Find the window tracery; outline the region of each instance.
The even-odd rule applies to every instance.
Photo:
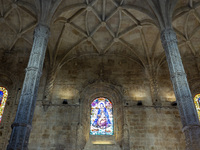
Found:
[[[199,121],[200,119],[200,94],[196,94],[198,95],[195,95],[194,99],[194,103],[199,117]]]
[[[7,98],[8,94],[8,92],[4,87],[0,87],[0,122],[1,122],[4,110]]]
[[[92,101],[91,106],[91,111],[90,128],[90,134],[93,135],[113,135],[114,131],[113,130],[114,126],[113,119],[113,106],[111,101],[106,98],[96,98],[96,99]]]

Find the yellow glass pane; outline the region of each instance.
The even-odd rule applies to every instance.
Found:
[[[8,94],[8,92],[4,87],[0,87],[0,122],[1,122],[3,114],[3,113],[5,106]]]
[[[200,94],[196,94],[198,95],[195,95],[194,99],[194,103],[198,114],[200,120]]]

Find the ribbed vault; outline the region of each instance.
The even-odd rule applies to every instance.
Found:
[[[60,69],[64,65],[73,59],[84,56],[96,56],[113,55],[126,57],[130,58],[140,64],[147,76],[152,82],[151,86],[155,91],[155,79],[151,79],[153,75],[159,78],[163,75],[161,71],[166,67],[166,61],[164,52],[160,40],[159,26],[156,20],[156,16],[152,11],[152,9],[146,1],[136,0],[67,0],[62,0],[53,17],[50,28],[51,28],[51,35],[48,47],[47,59],[50,67],[50,74],[49,80],[55,80],[56,74]],[[27,61],[27,57],[31,49],[33,40],[33,31],[40,17],[37,12],[42,11],[38,9],[38,3],[32,0],[0,0],[0,49],[2,54],[16,54],[20,56],[26,66]],[[192,85],[193,78],[198,78],[200,69],[199,55],[200,51],[199,39],[200,25],[200,2],[197,0],[183,0],[178,2],[173,14],[173,26],[177,34],[179,47],[188,76]],[[194,59],[192,66],[197,69],[189,71],[186,69],[191,67],[191,63],[186,63]]]

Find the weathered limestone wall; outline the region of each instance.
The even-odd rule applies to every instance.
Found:
[[[185,150],[185,145],[184,136],[181,130],[182,125],[180,119],[177,108],[176,107],[156,109],[152,107],[136,106],[125,106],[124,109],[126,116],[129,132],[130,146],[130,150]],[[69,150],[76,150],[77,135],[79,115],[79,105],[74,106],[64,105],[65,104],[50,106],[45,112],[42,106],[38,103],[36,107],[35,114],[33,122],[33,127],[29,143],[29,150]]]
[[[59,105],[54,105],[50,106],[45,112],[42,106],[38,104],[36,107],[35,113],[33,121],[33,128],[31,134],[31,136],[29,142],[29,150],[63,150],[65,149],[76,150],[76,139],[78,122],[79,114],[79,106]]]
[[[130,149],[133,150],[184,150],[185,148],[185,141],[184,136],[181,130],[182,125],[181,124],[180,117],[178,113],[178,109],[176,108],[162,108],[156,109],[152,107],[144,107],[140,106],[142,107],[126,107],[127,117],[129,127],[130,139]]]
[[[152,104],[150,89],[150,85],[145,73],[137,63],[122,58],[109,56],[103,58],[95,57],[82,57],[71,61],[62,68],[57,75],[54,86],[51,103],[47,108],[42,106],[42,100],[44,84],[41,84],[41,86],[34,116],[33,123],[33,127],[30,138],[29,145],[30,150],[78,150],[78,146],[83,141],[87,143],[89,133],[85,124],[89,125],[89,108],[92,95],[97,95],[101,93],[111,92],[106,88],[118,89],[122,97],[120,98],[123,116],[120,121],[127,125],[129,134],[129,140],[130,150],[184,150],[185,146],[184,136],[181,130],[182,127],[177,107],[171,106],[171,101],[175,101],[171,85],[170,83],[168,74],[159,78],[159,94],[163,107],[155,109]],[[82,126],[83,130],[81,134],[78,131],[80,123]],[[143,106],[136,106],[139,100],[143,102]],[[96,87],[92,87],[87,90],[87,87],[96,83]],[[62,104],[64,99],[67,99],[68,104]],[[77,143],[77,139],[81,139],[81,142]],[[124,142],[118,141],[120,146]],[[45,77],[40,82],[44,83]],[[114,106],[114,111],[119,111],[115,108]],[[113,86],[104,86],[108,84]],[[88,101],[88,103],[82,102],[84,101]],[[82,111],[85,107],[86,111]],[[83,135],[83,139],[79,136]]]
[[[29,145],[29,150],[77,150],[77,135],[81,113],[79,103],[83,100],[80,94],[87,86],[94,83],[95,81],[100,80],[111,85],[110,88],[116,88],[120,90],[123,98],[121,99],[122,103],[120,107],[122,107],[124,112],[124,123],[127,123],[130,137],[129,138],[130,150],[184,150],[185,145],[184,136],[181,131],[181,122],[178,113],[177,107],[172,107],[170,102],[175,100],[171,84],[169,80],[169,76],[166,65],[162,66],[158,80],[159,88],[159,96],[164,107],[156,110],[152,105],[152,102],[149,82],[144,71],[141,66],[134,62],[121,57],[107,57],[101,58],[93,56],[95,57],[81,57],[71,61],[64,66],[57,75],[55,82],[51,102],[53,103],[47,108],[42,106],[44,95],[47,74],[48,74],[46,65],[45,65],[40,83],[39,91],[37,101],[33,122],[33,127],[30,138]],[[2,132],[2,137],[0,133],[0,141],[2,144],[0,149],[4,150],[6,148],[10,135],[11,131],[10,127],[14,120],[20,93],[19,89],[22,85],[24,76],[20,75],[19,84],[16,85],[13,90],[9,90],[11,97],[8,101],[10,104],[6,106],[2,122],[0,126],[0,132]],[[137,106],[138,100],[141,100],[144,106]],[[68,104],[64,105],[62,103],[64,99],[68,99]],[[99,87],[100,93],[106,90]],[[89,93],[87,92],[83,95],[88,95],[90,97]],[[84,117],[88,119],[89,115]],[[85,134],[84,137],[88,137]]]

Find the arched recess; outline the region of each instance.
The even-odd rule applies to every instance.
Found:
[[[8,126],[10,132],[10,125],[7,125],[7,124],[12,122],[13,120],[14,115],[13,112],[15,112],[15,108],[14,110],[13,108],[15,104],[15,101],[17,98],[19,92],[16,88],[16,85],[19,84],[19,80],[15,75],[3,68],[0,68],[1,71],[0,76],[0,87],[2,87],[6,89],[8,94],[7,100],[6,101],[6,105],[4,109],[3,119],[1,123],[1,125],[5,125]]]
[[[19,84],[19,79],[13,74],[8,71],[4,70],[6,69],[1,69],[0,67],[1,72],[0,75],[0,87],[4,87],[8,92],[9,93],[6,106],[8,107],[9,106],[14,105],[15,101],[13,100],[16,100],[18,94],[17,94],[18,92],[16,88],[16,85]],[[10,119],[10,116],[8,116],[7,119]],[[11,110],[13,109],[9,110],[9,111],[13,111]]]
[[[7,90],[9,94],[8,97],[7,101],[7,105],[14,106],[12,105],[17,104],[17,102],[16,102],[18,98],[20,91],[20,86],[19,88],[20,82],[20,81],[19,77],[3,68],[0,68],[1,72],[0,73],[0,85],[1,87],[5,87]],[[11,119],[9,115],[8,119]],[[13,111],[12,109],[8,111]]]
[[[189,83],[191,92],[193,97],[195,108],[196,108],[199,119],[200,121],[200,86],[199,88],[200,81],[200,77],[195,77],[191,79],[190,78]]]
[[[11,129],[11,125],[13,122],[17,108],[17,104],[16,106],[15,103],[20,92],[17,88],[17,84],[19,87],[20,79],[16,75],[12,73],[6,68],[1,67],[0,70],[1,70],[0,75],[0,86],[6,88],[8,92],[8,95],[6,103],[3,114],[3,117],[0,124],[0,135],[1,133],[0,140],[0,144],[2,145],[2,149],[6,149],[7,143],[8,145],[8,140],[6,140],[10,137]]]
[[[91,104],[93,100],[99,97],[105,97],[109,99],[112,102],[113,106],[114,129],[114,137],[116,142],[120,145],[121,145],[123,130],[124,121],[123,104],[123,100],[122,91],[120,87],[112,84],[101,81],[97,81],[97,82],[91,84],[85,87],[83,91],[81,91],[80,96],[81,99],[80,100],[81,107],[80,108],[80,124],[82,124],[83,128],[83,135],[86,141],[87,142],[90,136],[90,118]],[[94,135],[97,136],[99,135]]]

